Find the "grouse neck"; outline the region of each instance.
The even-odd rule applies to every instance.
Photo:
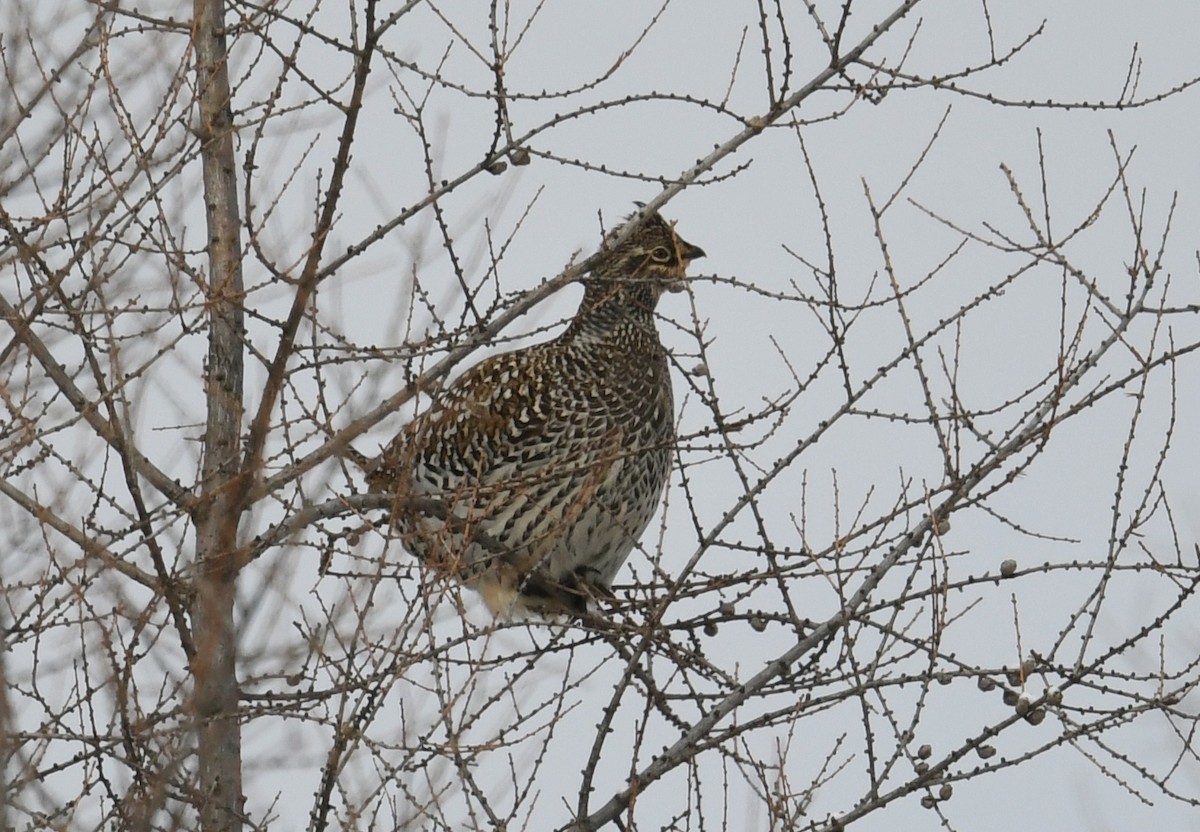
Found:
[[[598,343],[655,349],[660,344],[654,318],[657,295],[652,286],[626,287],[617,288],[601,285],[588,285],[577,314],[563,335],[564,339],[577,342]]]

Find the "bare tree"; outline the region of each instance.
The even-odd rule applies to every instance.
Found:
[[[931,810],[947,828],[977,828],[972,801],[1045,764],[1090,770],[1103,790],[1147,803],[1195,806],[1197,547],[1178,515],[1170,474],[1197,446],[1177,425],[1195,395],[1196,311],[1194,264],[1179,254],[1176,194],[1143,189],[1136,149],[1115,130],[1080,188],[1059,196],[1055,155],[1031,122],[1032,165],[1016,150],[997,175],[1004,200],[955,214],[925,197],[960,107],[1002,118],[1152,111],[1193,94],[1185,74],[1151,88],[1136,47],[1116,89],[1102,99],[1012,88],[1005,73],[1065,35],[1050,22],[981,4],[813,2],[721,10],[722,53],[680,2],[613,17],[569,4],[293,3],[195,0],[194,7],[9,1],[0,56],[9,90],[0,111],[0,312],[2,551],[0,829],[313,829],[832,829]],[[455,374],[487,351],[548,337],[569,313],[560,296],[592,263],[585,251],[629,209],[620,190],[671,216],[710,253],[711,273],[690,281],[690,316],[673,307],[659,325],[673,351],[681,437],[662,518],[619,578],[616,603],[583,617],[493,619],[470,592],[414,562],[387,525],[388,496],[369,493],[347,449],[377,450]],[[829,169],[822,147],[871,117],[890,174]],[[810,230],[771,237],[772,199],[733,196],[787,179]],[[889,145],[888,127],[931,100],[939,112],[912,150]],[[722,233],[772,252],[742,267],[720,256]],[[712,64],[724,83],[702,90],[670,72]]]

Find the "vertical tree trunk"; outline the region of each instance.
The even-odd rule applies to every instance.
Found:
[[[207,407],[201,503],[196,514],[197,543],[196,592],[192,612],[197,652],[193,662],[194,699],[193,708],[198,740],[198,777],[201,828],[206,832],[228,832],[242,829],[243,803],[234,610],[237,570],[235,555],[243,489],[237,488],[243,403],[243,288],[229,80],[224,27],[224,0],[195,0],[193,32],[199,114],[198,130],[202,141],[203,185],[207,219],[209,264],[209,346],[205,376]]]

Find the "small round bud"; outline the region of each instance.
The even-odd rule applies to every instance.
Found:
[[[1030,713],[1032,699],[1027,692],[1022,692],[1017,698],[1014,706],[1016,713],[1020,716],[1025,716]]]

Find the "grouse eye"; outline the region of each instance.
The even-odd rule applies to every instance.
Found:
[[[651,258],[655,261],[661,263],[668,263],[671,259],[671,252],[666,246],[660,246],[653,249],[650,253]]]

